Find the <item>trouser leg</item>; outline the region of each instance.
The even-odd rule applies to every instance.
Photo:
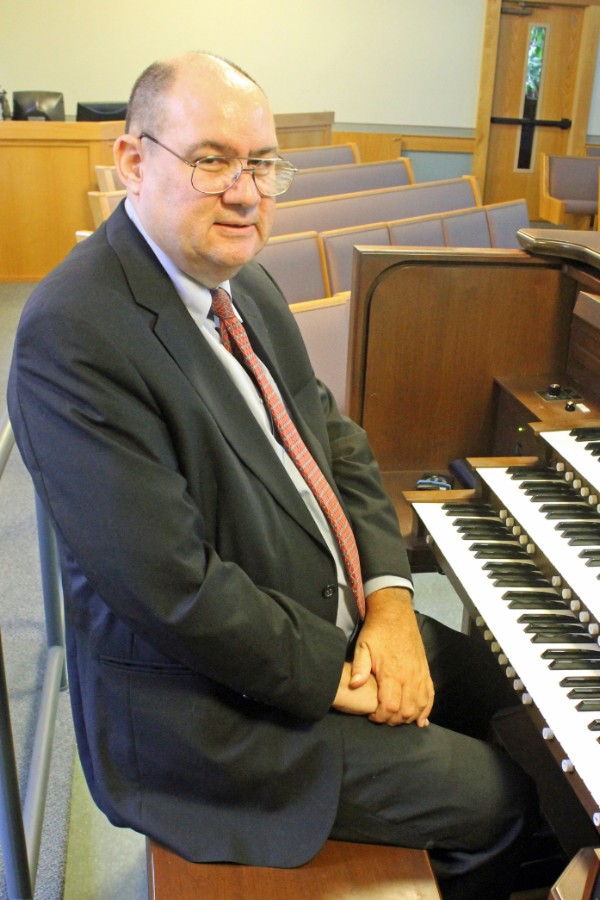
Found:
[[[485,647],[432,621],[422,619],[422,631],[436,689],[436,703],[429,728],[377,726],[362,717],[338,716],[344,742],[345,775],[338,813],[331,836],[338,839],[382,843],[427,849],[445,897],[459,900],[494,900],[508,897],[521,854],[537,811],[537,802],[531,782],[503,751],[478,737],[486,733],[490,716],[513,697],[507,690],[501,672]]]

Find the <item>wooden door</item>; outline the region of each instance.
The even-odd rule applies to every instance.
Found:
[[[525,197],[531,220],[539,218],[539,157],[542,152],[555,155],[584,155],[587,126],[595,67],[600,7],[590,8],[580,3],[559,2],[523,3],[510,0],[489,0],[484,51],[474,166],[486,204]]]

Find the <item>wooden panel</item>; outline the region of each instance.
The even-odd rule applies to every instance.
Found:
[[[274,114],[278,140],[280,148],[286,148],[316,146],[331,143],[331,130],[334,119],[334,112],[316,112],[312,113],[302,113]]]
[[[565,369],[570,321],[575,295],[574,285],[561,274],[559,261],[539,260],[519,251],[447,251],[358,247],[355,252],[352,295],[351,352],[348,366],[350,415],[365,427],[383,471],[412,470],[443,470],[452,459],[469,455],[490,455],[493,437],[493,377]]]
[[[307,897],[311,900],[339,900],[377,898],[381,900],[395,900],[402,897],[423,900],[439,900],[440,895],[425,851],[384,846],[328,841],[316,857],[301,867],[293,869],[261,868],[242,865],[215,863],[196,864],[187,862],[152,842],[148,842],[149,900],[267,900]]]
[[[404,153],[411,151],[453,153],[473,153],[475,145],[475,139],[470,137],[455,136],[409,134],[333,131],[332,136],[332,143],[355,142],[359,148],[361,162],[378,161],[396,159]]]
[[[2,121],[0,127],[0,228],[3,238],[0,247],[0,281],[36,281],[61,261],[74,245],[76,230],[93,228],[87,193],[96,183],[95,165],[112,163],[112,147],[115,137],[122,132],[123,123],[30,122]]]

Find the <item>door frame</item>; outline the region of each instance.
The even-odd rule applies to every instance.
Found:
[[[527,0],[527,5],[548,5],[584,7],[584,17],[580,50],[577,64],[575,94],[573,106],[572,124],[568,137],[567,155],[585,156],[585,148],[600,32],[600,0]],[[483,194],[486,179],[492,109],[500,29],[502,0],[487,0],[482,52],[482,62],[477,110],[475,142],[472,171]]]

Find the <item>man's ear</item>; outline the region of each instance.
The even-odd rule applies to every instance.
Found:
[[[129,191],[134,194],[139,194],[142,180],[142,172],[141,140],[130,134],[124,134],[117,138],[114,144],[113,151],[116,167],[120,178]]]

